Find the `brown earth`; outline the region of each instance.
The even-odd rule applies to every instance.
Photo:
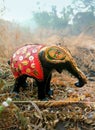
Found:
[[[15,102],[2,113],[2,117],[0,114],[0,124],[4,123],[2,124],[4,125],[0,125],[0,130],[54,130],[95,130],[95,75],[95,40],[93,37],[83,34],[78,35],[80,36],[64,37],[59,37],[58,35],[54,35],[50,37],[46,37],[44,38],[40,37],[40,32],[37,36],[35,33],[31,39],[30,37],[30,33],[28,38],[21,38],[26,35],[21,33],[17,31],[17,33],[14,33],[14,37],[10,40],[9,35],[3,35],[2,33],[2,39],[4,39],[0,41],[0,102],[2,103],[7,97],[11,97],[13,100]],[[21,89],[20,93],[20,97],[18,99],[14,98],[14,95],[10,93],[12,90],[14,82],[14,79],[7,62],[13,52],[18,48],[24,44],[28,43],[32,43],[30,42],[31,40],[33,44],[37,42],[45,44],[56,44],[61,43],[61,46],[64,46],[68,48],[71,52],[77,63],[79,67],[86,75],[88,79],[87,83],[84,87],[80,88],[76,88],[74,85],[77,79],[69,74],[68,72],[64,71],[63,71],[61,75],[56,72],[54,72],[52,77],[51,86],[54,90],[54,94],[53,99],[52,99],[48,102],[40,102],[37,98],[37,88],[33,87],[33,79],[28,78],[27,82],[29,87],[25,90]],[[12,113],[11,118],[7,118],[10,114],[10,112]],[[16,44],[13,44],[12,40],[14,40]],[[14,112],[15,108],[18,111]],[[16,108],[14,107],[14,104],[16,104]],[[5,113],[7,113],[5,117],[4,118]],[[2,30],[5,31],[7,30]],[[15,36],[15,41],[14,39]]]

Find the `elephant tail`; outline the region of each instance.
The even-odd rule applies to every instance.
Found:
[[[9,66],[10,64],[11,63],[9,59],[7,62]]]

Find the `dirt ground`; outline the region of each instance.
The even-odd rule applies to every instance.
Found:
[[[78,80],[67,72],[65,71],[64,71],[60,74],[56,72],[53,72],[51,83],[51,87],[52,87],[54,91],[53,98],[48,101],[49,102],[39,101],[37,98],[37,87],[33,87],[33,79],[27,78],[28,88],[25,90],[21,89],[19,96],[19,98],[15,98],[15,95],[11,93],[13,86],[14,82],[14,78],[7,63],[7,61],[12,52],[5,57],[2,57],[2,59],[0,65],[0,104],[4,101],[9,97],[11,97],[13,101],[1,114],[0,112],[0,130],[95,130],[95,39],[91,37],[87,36],[80,35],[79,37],[63,38],[64,39],[54,36],[45,40],[46,43],[51,44],[51,40],[53,44],[61,42],[61,46],[65,46],[70,50],[80,69],[84,72],[87,77],[88,81],[86,85],[84,87],[80,88],[75,87],[74,83]],[[14,49],[11,51],[15,50],[15,46]],[[6,52],[5,56],[8,53]]]

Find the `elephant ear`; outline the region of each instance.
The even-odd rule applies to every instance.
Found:
[[[45,56],[46,60],[50,61],[48,62],[56,63],[60,63],[65,59],[66,55],[66,53],[63,48],[56,46],[53,46],[46,48],[45,52]]]

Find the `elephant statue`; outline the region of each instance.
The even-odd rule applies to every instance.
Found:
[[[76,87],[81,87],[85,84],[87,83],[87,79],[85,75],[81,71],[78,67],[76,63],[69,50],[64,47],[59,46],[55,45],[49,45],[51,46],[40,44],[29,44],[25,45],[16,51],[12,56],[8,63],[9,63],[11,70],[15,78],[15,82],[13,90],[13,92],[18,93],[19,93],[20,86],[24,88],[27,87],[27,83],[26,81],[27,77],[32,77],[35,81],[38,88],[38,99],[43,100],[48,100],[47,96],[48,97],[50,97],[53,93],[53,92],[50,88],[50,83],[52,76],[52,71],[55,70],[60,73],[61,73],[63,69],[67,70],[69,72],[77,78],[79,80],[75,84]]]

